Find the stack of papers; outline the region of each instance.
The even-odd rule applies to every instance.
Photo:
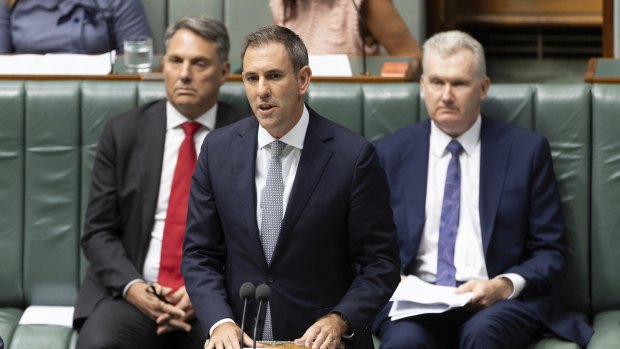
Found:
[[[97,55],[71,54],[44,54],[46,55],[32,54],[0,55],[0,75],[106,75],[110,73],[112,69],[112,64],[115,58],[115,51]]]
[[[415,276],[411,275],[400,283],[391,299],[393,302],[389,315],[393,321],[412,316],[431,313],[441,313],[453,308],[464,306],[469,302],[472,296],[471,292],[460,294],[455,293],[456,287],[440,286],[425,282]]]
[[[312,71],[312,76],[345,77],[352,77],[352,72],[350,62],[348,56],[343,54],[332,54],[330,55],[309,55],[309,66]]]
[[[18,324],[25,325],[51,325],[62,326],[71,328],[73,320],[74,307],[68,306],[29,306],[24,312]]]

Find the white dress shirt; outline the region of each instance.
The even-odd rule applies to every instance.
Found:
[[[459,220],[455,246],[454,263],[456,270],[455,279],[459,282],[464,282],[472,279],[487,280],[488,276],[482,243],[479,206],[480,172],[480,144],[481,116],[467,131],[457,138],[463,149],[459,158],[461,173],[461,198]],[[439,230],[444,189],[447,171],[451,155],[446,147],[453,138],[440,130],[432,121],[431,124],[427,179],[427,189],[425,207],[425,224],[415,264],[415,274],[425,281],[436,282]],[[513,284],[514,290],[511,298],[518,296],[525,285],[525,279],[517,274],[504,274],[497,277],[507,277]]]
[[[282,171],[282,175],[284,187],[283,198],[283,216],[286,212],[287,204],[295,178],[309,121],[309,113],[305,105],[300,119],[294,127],[279,140],[286,144],[281,155]],[[270,144],[277,139],[269,134],[268,131],[259,125],[258,129],[256,163],[255,182],[257,202],[256,212],[257,220],[257,224],[260,230],[262,219],[262,192],[266,184],[266,180],[271,154],[271,148]],[[216,327],[225,322],[235,322],[229,318],[225,318],[214,323],[208,332],[211,336]]]
[[[185,133],[181,126],[183,123],[191,121],[178,112],[169,101],[166,106],[166,129],[163,158],[157,204],[155,212],[153,228],[151,232],[151,238],[143,269],[144,282],[156,282],[158,277],[162,243],[165,222],[173,177],[178,157],[178,152],[185,137]],[[214,106],[201,116],[194,120],[204,126],[198,130],[194,136],[194,140],[196,149],[196,154],[199,155],[201,146],[208,133],[215,128],[217,111],[217,102]],[[125,286],[124,294],[125,296],[129,287],[135,283],[143,280],[134,280]]]

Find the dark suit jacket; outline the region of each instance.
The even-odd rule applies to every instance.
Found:
[[[373,146],[354,133],[326,119],[309,109],[310,119],[296,176],[271,264],[267,265],[260,241],[256,215],[255,181],[258,122],[253,117],[209,134],[203,146],[192,184],[182,266],[187,289],[205,334],[216,321],[230,317],[240,324],[243,305],[239,297],[239,288],[246,280],[255,284],[266,283],[272,288],[270,301],[274,338],[278,340],[291,340],[300,337],[317,319],[331,311],[343,313],[355,332],[357,340],[353,345],[360,348],[373,348],[369,327],[372,319],[388,300],[399,281],[396,234],[389,202],[389,190]],[[247,318],[245,331],[252,335],[257,302],[252,302]]]
[[[529,130],[492,120],[483,116],[481,130],[481,146],[479,207],[482,241],[489,278],[505,273],[516,273],[527,279],[527,285],[519,297],[553,331],[559,336],[585,345],[593,332],[584,322],[563,315],[558,303],[557,292],[566,270],[566,239],[560,199],[557,189],[549,144],[543,137]],[[386,172],[391,190],[394,218],[398,231],[402,271],[403,275],[412,274],[425,222],[425,208],[430,128],[430,120],[405,128],[378,141],[376,145],[381,163]]]
[[[87,273],[79,294],[74,315],[74,325],[79,327],[92,312],[97,303],[105,297],[122,297],[122,291],[126,284],[132,280],[142,278],[142,271],[150,241],[160,182],[166,127],[166,100],[160,100],[146,104],[115,117],[108,122],[101,136],[92,174],[90,197],[85,220],[85,231],[82,240],[83,250],[90,263]],[[230,124],[241,119],[244,115],[226,103],[219,103],[216,119],[216,128]]]

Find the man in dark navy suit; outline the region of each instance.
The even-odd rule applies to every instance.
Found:
[[[243,78],[247,97],[256,117],[247,119],[212,133],[206,138],[195,172],[191,190],[182,268],[189,294],[204,331],[210,335],[208,349],[237,349],[242,335],[239,328],[243,306],[238,294],[240,286],[246,281],[269,284],[272,297],[261,313],[257,339],[292,341],[317,348],[334,349],[344,337],[347,345],[356,348],[372,348],[370,321],[388,300],[398,283],[398,252],[386,178],[380,166],[373,146],[361,137],[320,115],[303,103],[311,78],[306,48],[300,38],[289,29],[273,25],[262,28],[248,36],[243,54]],[[245,330],[254,325],[253,316],[246,316]],[[248,314],[255,314],[257,302],[253,302]],[[245,346],[252,343],[246,335]]]
[[[586,346],[593,332],[586,323],[563,314],[556,295],[566,268],[566,239],[560,199],[556,184],[549,144],[542,136],[528,130],[496,121],[480,113],[481,102],[485,99],[490,85],[486,72],[483,47],[466,33],[454,31],[436,34],[424,44],[421,86],[430,120],[407,127],[376,142],[377,151],[388,178],[395,221],[398,230],[402,277],[414,275],[430,283],[458,287],[457,292],[473,292],[469,306],[439,314],[428,314],[392,321],[388,315],[390,302],[374,321],[373,329],[382,341],[382,348],[524,348],[543,332],[550,331],[562,338]]]

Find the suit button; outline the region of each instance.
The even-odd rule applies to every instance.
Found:
[[[272,274],[268,274],[266,278],[266,282],[269,284],[272,284],[275,280]]]

